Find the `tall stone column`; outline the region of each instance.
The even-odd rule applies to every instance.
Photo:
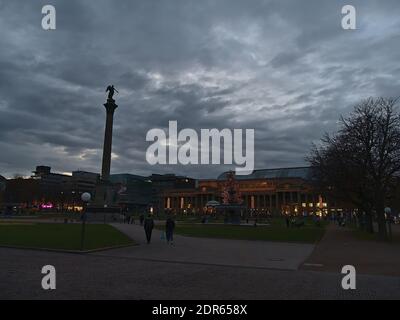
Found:
[[[112,143],[113,122],[114,110],[118,107],[113,99],[108,99],[104,106],[106,110],[106,122],[104,140],[103,154],[102,165],[102,174],[101,176],[103,181],[108,181],[110,176],[111,161]]]

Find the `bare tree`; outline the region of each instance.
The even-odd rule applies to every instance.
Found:
[[[369,98],[353,108],[354,110],[347,119],[340,117],[341,128],[335,136],[324,135],[321,146],[314,146],[308,159],[314,170],[315,179],[320,187],[338,199],[349,202],[366,213],[368,230],[373,231],[372,225],[373,213],[375,213],[378,224],[380,238],[384,240],[387,236],[384,210],[387,199],[394,190],[396,178],[400,172],[400,115],[396,107],[397,99],[389,98],[390,99],[381,98],[377,99]]]

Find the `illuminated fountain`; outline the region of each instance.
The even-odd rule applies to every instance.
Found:
[[[241,215],[244,209],[243,202],[240,191],[239,187],[239,183],[235,180],[235,172],[231,171],[227,173],[227,180],[224,185],[222,194],[222,198],[223,204],[219,206],[219,210],[223,211],[225,218],[225,223],[240,224],[241,219]]]

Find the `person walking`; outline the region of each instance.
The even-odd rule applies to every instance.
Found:
[[[173,234],[175,226],[175,224],[174,220],[170,217],[168,217],[168,219],[166,221],[166,235],[167,243],[173,245]]]
[[[152,231],[154,227],[154,222],[153,218],[149,215],[144,219],[144,228],[146,236],[147,242],[149,245],[151,240]]]
[[[140,225],[143,225],[144,220],[144,216],[145,215],[141,214],[139,220],[140,218]]]

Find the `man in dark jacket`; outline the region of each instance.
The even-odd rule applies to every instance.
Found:
[[[149,244],[151,240],[152,231],[154,227],[154,222],[151,216],[149,215],[145,218],[144,223],[144,228],[146,235],[147,243]]]
[[[175,223],[171,217],[167,217],[169,218],[166,221],[166,235],[167,243],[173,245],[173,232],[175,227]]]

